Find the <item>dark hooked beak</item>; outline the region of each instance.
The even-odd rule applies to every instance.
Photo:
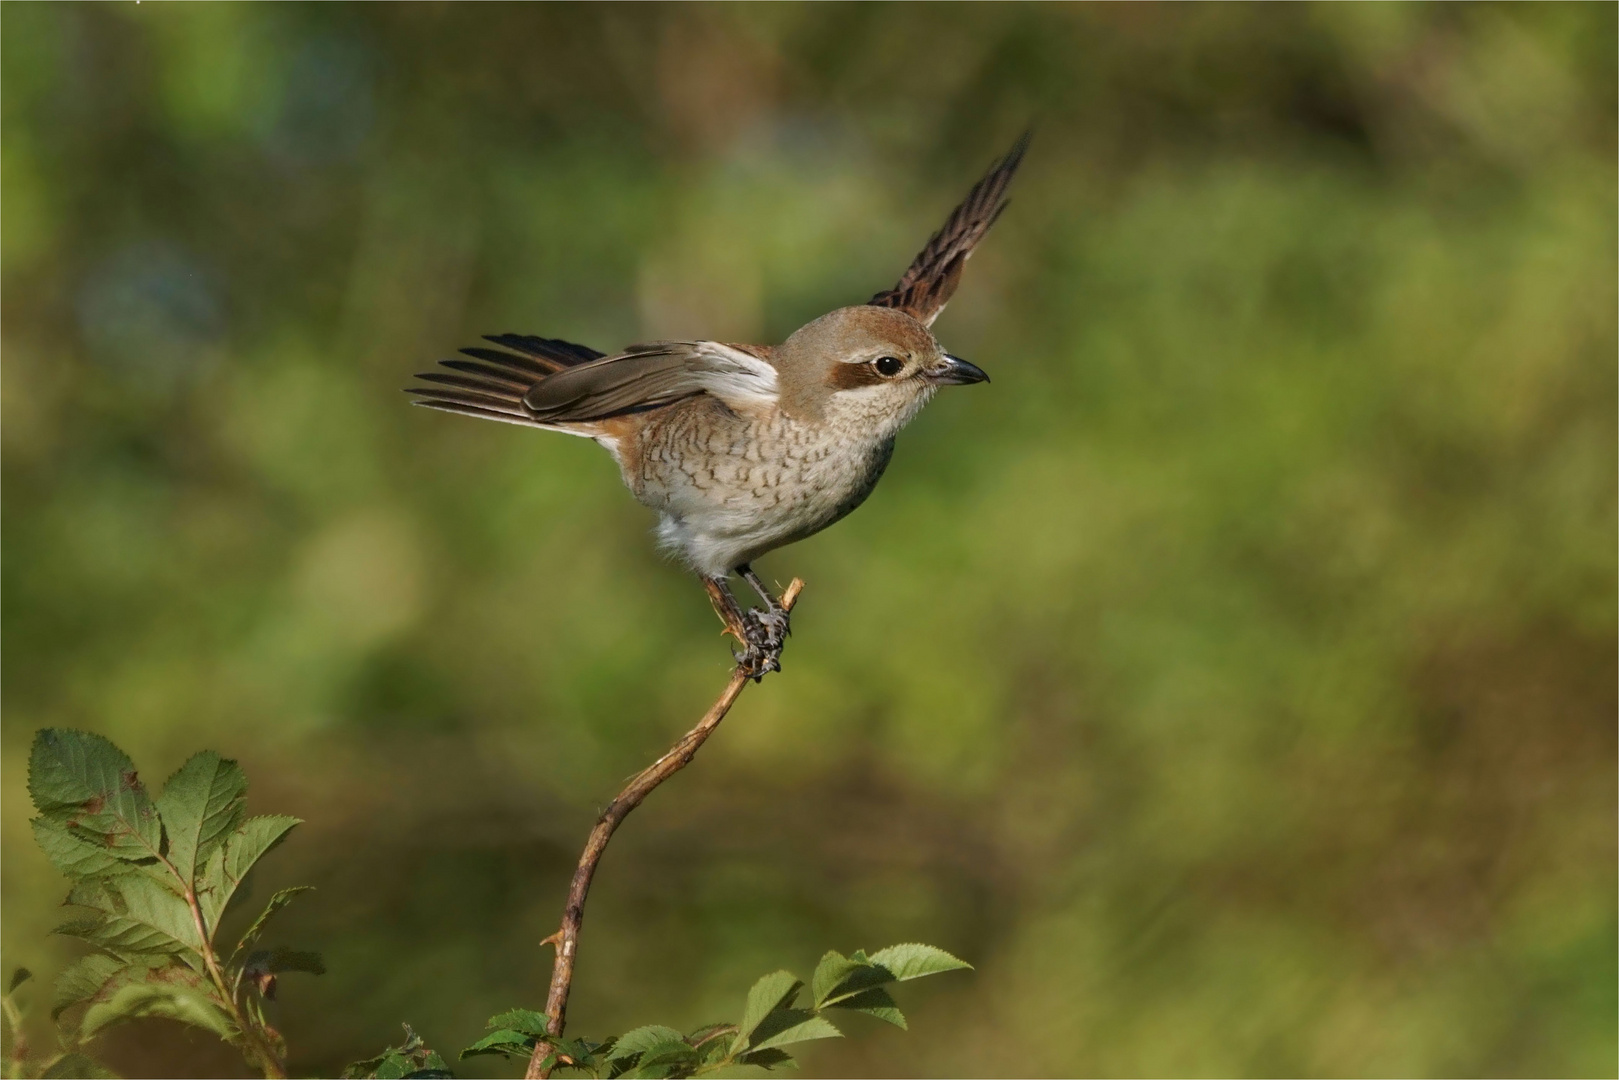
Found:
[[[927,369],[926,378],[935,385],[962,385],[989,381],[989,376],[974,364],[950,354],[943,354],[943,364]]]

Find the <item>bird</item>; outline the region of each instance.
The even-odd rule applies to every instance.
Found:
[[[788,612],[751,567],[761,555],[813,535],[842,519],[867,500],[890,462],[897,436],[941,387],[988,382],[983,369],[943,349],[930,328],[957,289],[966,261],[1008,204],[1007,191],[1030,143],[1027,131],[991,166],[925,245],[896,284],[861,304],[839,308],[809,322],[775,346],[696,340],[638,343],[611,354],[559,339],[512,333],[483,336],[490,346],[469,346],[408,389],[416,406],[587,437],[611,453],[632,496],[659,514],[658,543],[700,578],[726,629],[744,649],[733,656],[743,673],[756,681],[777,670],[790,626]],[[746,581],[766,606],[743,610],[728,584],[733,572]]]

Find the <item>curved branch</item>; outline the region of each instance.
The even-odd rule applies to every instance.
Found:
[[[548,941],[555,945],[556,951],[546,1010],[549,1036],[557,1039],[563,1032],[584,908],[593,875],[611,837],[622,821],[659,785],[687,765],[723,719],[751,678],[739,665],[724,690],[700,721],[660,758],[634,777],[603,811],[590,834],[571,881],[561,927]],[[540,1040],[535,1047],[525,1074],[526,1080],[542,1080],[551,1074],[544,1061],[555,1051],[550,1041]],[[791,612],[805,584],[796,577],[785,590],[780,601],[783,610]]]

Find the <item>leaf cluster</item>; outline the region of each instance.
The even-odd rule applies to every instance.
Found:
[[[795,1063],[785,1046],[842,1035],[826,1014],[834,1010],[863,1013],[905,1029],[906,1020],[886,987],[890,984],[972,966],[942,950],[926,944],[896,944],[869,956],[860,950],[848,957],[831,950],[820,960],[807,989],[803,981],[784,969],[761,977],[750,990],[739,1023],[712,1024],[685,1034],[661,1025],[647,1025],[601,1041],[547,1036],[547,1017],[531,1010],[513,1009],[488,1021],[489,1034],[461,1052],[460,1058],[492,1053],[527,1060],[542,1041],[552,1049],[543,1062],[547,1071],[566,1069],[606,1078],[686,1078],[740,1065],[770,1068]]]
[[[453,1074],[441,1056],[429,1048],[421,1038],[409,1025],[404,1024],[406,1039],[400,1046],[388,1048],[375,1057],[350,1064],[341,1073],[342,1080],[429,1080],[433,1078],[453,1078]]]
[[[293,971],[321,974],[325,969],[317,953],[260,944],[270,921],[307,886],[276,891],[229,948],[219,934],[224,918],[243,904],[251,871],[301,822],[289,816],[246,814],[247,778],[237,763],[210,751],[196,754],[171,776],[155,798],[146,790],[127,755],[104,737],[78,731],[47,729],[37,734],[30,759],[29,788],[38,816],[31,821],[36,840],[57,869],[73,882],[66,902],[81,911],[56,931],[83,940],[94,948],[57,978],[51,1008],[63,1049],[49,1058],[28,1055],[17,992],[32,976],[19,968],[0,1001],[13,1048],[6,1074],[47,1077],[111,1075],[81,1050],[86,1041],[112,1025],[141,1017],[164,1017],[202,1028],[234,1046],[268,1077],[285,1077],[285,1041],[266,1019],[264,1002],[274,999],[279,975]],[[863,1013],[903,1028],[907,1025],[887,985],[971,966],[932,945],[902,944],[868,954],[827,952],[807,985],[787,970],[770,973],[753,984],[737,1023],[712,1024],[687,1033],[651,1024],[602,1040],[548,1036],[548,1017],[532,1010],[514,1009],[490,1019],[486,1036],[461,1052],[461,1059],[489,1053],[527,1060],[543,1042],[546,1072],[567,1069],[597,1077],[685,1078],[740,1066],[771,1068],[795,1063],[786,1046],[842,1035],[828,1015],[834,1010]],[[453,1076],[446,1063],[407,1025],[405,1042],[344,1070],[350,1080],[399,1080]]]
[[[244,884],[257,863],[301,822],[284,815],[247,816],[247,779],[237,763],[206,750],[185,761],[154,798],[143,785],[127,755],[106,738],[79,731],[47,729],[36,734],[30,761],[29,789],[38,816],[31,821],[35,839],[54,865],[73,882],[66,902],[82,911],[55,931],[84,940],[95,949],[58,976],[51,1013],[69,1045],[78,1045],[113,1024],[145,1016],[167,1017],[207,1030],[234,1046],[268,1076],[284,1076],[285,1043],[265,1018],[263,1002],[275,996],[278,975],[288,971],[324,972],[318,953],[258,946],[270,920],[307,886],[276,892],[228,951],[218,936],[221,921],[246,895]]]

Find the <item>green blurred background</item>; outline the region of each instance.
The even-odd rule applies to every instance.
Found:
[[[286,939],[325,952],[329,975],[287,979],[278,1009],[298,1073],[324,1075],[416,1028],[453,1053],[498,1009],[541,1004],[565,881],[596,810],[705,708],[726,677],[727,653],[700,587],[660,558],[608,455],[586,442],[406,408],[407,376],[488,331],[557,335],[605,349],[671,335],[777,341],[807,319],[888,286],[989,161],[1031,123],[1037,137],[1004,215],[935,330],[995,382],[942,395],[910,429],[873,500],[834,530],[763,560],[766,578],[807,580],[783,674],[750,691],[699,760],[628,820],[596,878],[570,1020],[577,1034],[730,1017],[754,976],[783,965],[805,973],[824,949],[931,941],[978,966],[903,995],[911,1033],[864,1024],[803,1054],[808,1075],[1614,1075],[1616,1071],[1616,104],[1615,6],[1028,6],[26,5],[3,6],[4,954],[49,977],[75,950],[48,936],[64,886],[29,841],[25,749],[39,726],[80,726],[115,738],[154,782],[204,746],[244,761],[256,810],[307,818],[259,886],[318,885],[286,914]],[[242,1065],[203,1036],[156,1021],[105,1040],[106,1058],[133,1076],[230,1075]],[[481,1058],[466,1075],[517,1075]]]

